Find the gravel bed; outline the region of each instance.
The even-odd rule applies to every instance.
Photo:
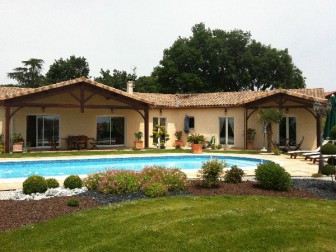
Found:
[[[302,190],[312,193],[321,197],[325,199],[334,200],[336,200],[336,183],[331,181],[331,179],[324,179],[304,178],[305,179],[299,178],[294,178],[293,180],[292,178],[293,187]]]

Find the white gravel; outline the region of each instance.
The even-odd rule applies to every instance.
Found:
[[[43,199],[48,198],[63,196],[70,196],[77,195],[79,194],[87,191],[87,188],[85,187],[73,189],[71,190],[63,187],[60,187],[56,188],[49,189],[44,193],[39,193],[28,195],[24,194],[22,190],[23,189],[19,189],[14,191],[0,191],[0,200],[19,200],[17,201],[24,200],[39,200]]]

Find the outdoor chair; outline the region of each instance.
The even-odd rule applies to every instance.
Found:
[[[304,140],[304,137],[302,137],[301,141],[297,144],[296,144],[292,141],[285,142],[285,149],[288,151],[295,151],[300,150],[302,144]]]

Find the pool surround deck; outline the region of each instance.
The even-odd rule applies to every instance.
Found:
[[[164,156],[191,155],[205,155],[232,156],[250,158],[264,159],[273,161],[283,166],[290,175],[294,177],[311,177],[312,174],[317,173],[318,169],[318,165],[308,161],[303,158],[291,159],[289,155],[258,154],[236,154],[232,153],[228,154],[216,153],[192,154],[180,153],[182,154],[170,153],[165,153]],[[162,154],[149,154],[143,155],[135,154],[124,154],[120,155],[107,155],[79,156],[74,157],[74,156],[55,157],[31,158],[6,158],[0,160],[0,167],[2,162],[17,161],[46,160],[53,160],[58,159],[62,160],[75,159],[91,159],[102,158],[137,157],[144,156],[148,157],[153,156],[162,156]],[[22,183],[25,179],[0,179],[0,190],[10,190],[22,188]],[[196,178],[197,170],[189,170],[191,171],[184,170],[184,171],[190,179]],[[254,170],[246,170],[245,173],[247,177],[254,178]],[[55,177],[62,185],[66,176],[61,177]]]

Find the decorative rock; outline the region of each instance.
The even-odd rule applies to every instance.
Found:
[[[53,188],[49,189],[44,193],[37,193],[29,195],[24,194],[22,190],[18,190],[9,192],[0,192],[0,199],[5,200],[16,200],[20,201],[21,200],[38,200],[55,197],[64,196],[71,196],[76,195],[87,192],[87,187],[78,188],[71,190],[66,188],[60,187],[56,188]]]

